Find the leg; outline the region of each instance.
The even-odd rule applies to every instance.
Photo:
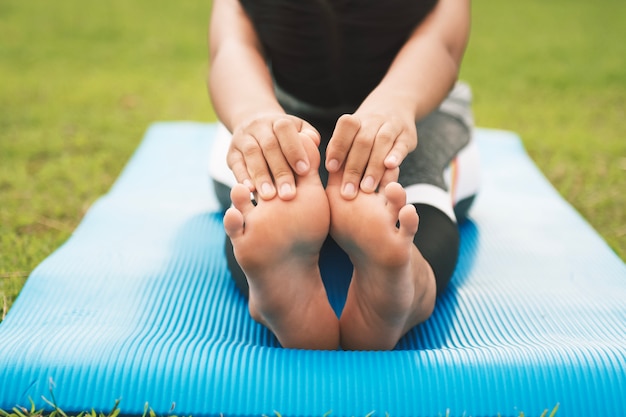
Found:
[[[475,143],[471,139],[471,127],[465,123],[463,119],[441,111],[435,111],[417,124],[419,139],[417,150],[408,155],[400,168],[399,182],[405,187],[408,202],[415,206],[419,214],[421,227],[415,237],[415,244],[431,266],[435,275],[438,295],[444,291],[453,274],[457,262],[460,239],[457,223],[466,217],[479,185],[479,160]],[[468,103],[465,111],[470,112]]]
[[[231,195],[234,207],[228,209],[224,218],[225,229],[232,242],[235,257],[245,274],[249,285],[249,309],[252,317],[272,330],[284,347],[319,349],[336,349],[339,344],[338,320],[328,301],[318,266],[319,251],[329,231],[329,211],[328,202],[317,172],[312,170],[308,176],[296,178],[297,194],[293,200],[285,201],[276,198],[266,201],[261,199],[255,207],[251,201],[247,188],[241,185],[234,186]],[[319,164],[319,155],[312,141],[309,147],[309,159]]]
[[[331,209],[331,235],[349,256],[354,266],[353,278],[349,288],[346,303],[340,320],[341,344],[346,349],[392,349],[406,332],[429,317],[434,307],[436,292],[436,286],[433,272],[430,266],[413,243],[413,239],[418,227],[418,217],[414,207],[406,204],[406,195],[400,184],[392,183],[384,187],[384,192],[370,194],[360,193],[354,200],[346,201],[340,195],[340,174],[330,174],[327,192]]]
[[[464,216],[477,186],[476,158],[459,157],[474,154],[466,151],[470,146],[471,129],[463,119],[437,110],[418,124],[419,143],[417,150],[407,156],[400,169],[399,181],[403,188],[393,184],[384,188],[384,193],[368,194],[361,193],[351,202],[344,202],[334,188],[336,182],[332,175],[327,190],[331,207],[331,233],[350,257],[354,266],[354,274],[343,315],[340,320],[342,346],[351,349],[390,349],[412,327],[428,318],[434,309],[435,295],[444,291],[455,269],[458,256],[459,236],[453,204],[459,198],[468,203],[462,212]],[[453,161],[455,175],[446,175],[446,170]],[[468,180],[463,187],[458,188],[459,180]],[[413,223],[417,232],[410,233]],[[414,207],[404,205],[407,199]],[[417,211],[420,225],[417,231]]]
[[[438,295],[445,291],[452,276],[456,268],[459,253],[460,241],[460,235],[457,223],[436,207],[425,204],[414,204],[420,219],[420,227],[414,238],[414,244],[432,268],[435,277]]]

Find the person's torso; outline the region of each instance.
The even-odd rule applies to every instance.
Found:
[[[320,106],[331,106],[360,103],[382,79],[395,56],[414,29],[432,9],[437,0],[240,0],[256,29],[266,53],[269,64],[276,83],[285,91],[303,101]]]

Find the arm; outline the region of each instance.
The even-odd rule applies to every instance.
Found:
[[[470,21],[470,0],[439,0],[434,9],[414,31],[397,55],[382,81],[367,97],[353,115],[344,115],[339,119],[327,150],[326,167],[331,172],[337,172],[345,162],[343,180],[344,198],[354,198],[359,187],[366,192],[374,192],[385,171],[397,168],[408,153],[417,147],[417,133],[415,129],[415,122],[433,111],[445,98],[457,79],[463,54],[469,37]]]
[[[237,0],[215,0],[213,4],[209,33],[209,43],[211,67],[209,75],[209,90],[215,110],[219,118],[231,132],[251,114],[259,114],[267,112],[283,112],[274,97],[271,77],[264,58],[262,48],[252,25]]]
[[[228,156],[228,164],[238,181],[247,185],[251,191],[257,190],[262,198],[269,199],[274,197],[278,188],[281,198],[289,199],[295,197],[295,183],[293,171],[303,175],[309,171],[309,162],[301,141],[302,135],[314,139],[319,145],[319,135],[312,126],[300,119],[286,115],[275,96],[271,76],[267,66],[261,45],[253,26],[238,0],[215,0],[213,4],[209,35],[211,66],[209,77],[209,91],[217,116],[234,135]]]

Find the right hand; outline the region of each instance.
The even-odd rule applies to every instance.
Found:
[[[296,194],[294,173],[298,175],[306,175],[310,169],[310,162],[307,156],[302,139],[313,140],[318,147],[320,143],[320,134],[312,125],[300,118],[282,113],[270,113],[257,116],[237,125],[233,132],[233,136],[227,158],[228,165],[233,172],[238,182],[244,184],[252,191],[265,200],[273,199],[277,192],[280,199],[287,200],[293,199]]]

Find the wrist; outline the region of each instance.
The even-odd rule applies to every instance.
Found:
[[[384,91],[378,91],[375,89],[363,102],[359,107],[356,112],[366,114],[370,113],[381,114],[408,121],[412,121],[416,120],[416,114],[414,109],[416,108],[416,99],[412,95],[405,92],[398,91],[396,92],[388,90]]]
[[[278,103],[273,103],[269,102],[264,105],[257,105],[242,109],[232,114],[228,121],[222,121],[234,134],[235,130],[246,128],[245,127],[258,120],[281,117],[286,115],[286,113]]]

